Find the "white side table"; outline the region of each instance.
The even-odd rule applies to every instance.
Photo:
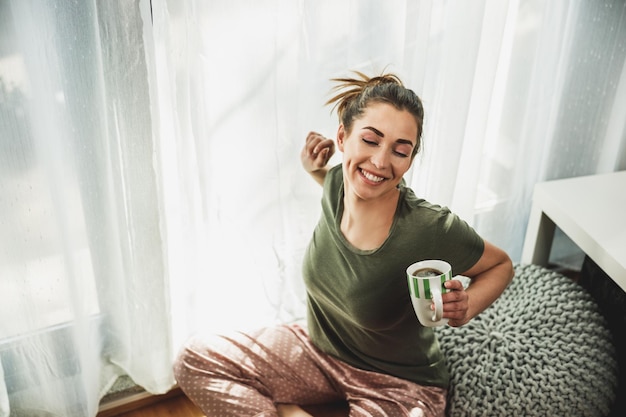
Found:
[[[626,170],[614,173],[595,175],[551,181],[535,184],[532,207],[525,239],[521,262],[546,266],[548,261],[556,225],[593,260],[606,273],[626,292]]]

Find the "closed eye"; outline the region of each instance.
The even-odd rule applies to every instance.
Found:
[[[397,147],[398,148],[393,150],[394,155],[395,155],[402,158],[406,158],[410,157],[410,153],[411,149],[410,148],[407,152],[401,151],[398,149],[403,149],[407,147],[407,145],[410,147],[409,148],[413,145],[409,142],[407,143],[409,144],[401,143],[396,145]],[[369,146],[379,146],[379,143],[376,141],[367,139],[363,137],[362,139],[363,143],[364,143]]]

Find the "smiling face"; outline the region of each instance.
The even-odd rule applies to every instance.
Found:
[[[395,191],[403,176],[411,166],[413,151],[416,145],[418,134],[418,125],[413,115],[405,110],[399,110],[387,103],[374,102],[367,107],[361,118],[354,120],[351,131],[347,132],[342,124],[339,128],[337,140],[339,150],[343,152],[343,159],[344,179],[346,195],[350,194],[362,200],[372,200],[386,196]]]

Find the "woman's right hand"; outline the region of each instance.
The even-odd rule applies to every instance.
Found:
[[[301,153],[301,161],[304,168],[308,173],[316,177],[316,173],[320,173],[321,170],[325,177],[325,168],[328,162],[335,152],[335,148],[334,141],[325,137],[317,132],[310,132],[307,136],[306,141]]]

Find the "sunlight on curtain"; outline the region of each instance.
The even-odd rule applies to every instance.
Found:
[[[33,2],[21,1],[0,1],[0,354],[1,358],[0,415],[29,415],[44,411],[63,417],[94,416],[101,398],[119,374],[126,373],[151,392],[163,392],[171,387],[169,319],[159,222],[145,59],[143,49],[142,22],[137,4],[126,2]]]
[[[325,127],[320,121],[327,119],[327,111],[322,109],[324,81],[310,75],[312,69],[300,67],[299,49],[290,46],[299,38],[303,16],[297,2],[268,3],[262,2],[153,2],[155,37],[153,96],[158,96],[158,115],[159,158],[168,243],[168,261],[174,311],[180,320],[174,324],[175,340],[183,339],[192,328],[218,328],[255,326],[277,320],[290,320],[303,314],[299,261],[316,218],[321,190],[300,170],[298,153],[308,129]]]
[[[424,55],[440,85],[433,86],[433,94],[425,93],[426,97],[441,95],[432,107],[430,117],[436,125],[430,124],[425,132],[426,140],[435,138],[438,145],[423,157],[428,161],[414,176],[416,187],[432,200],[448,205],[473,224],[482,235],[506,249],[515,261],[520,257],[534,183],[540,181],[626,169],[624,158],[626,153],[625,106],[626,8],[623,2],[610,0],[598,2],[545,2],[537,1],[487,2],[482,20],[465,18],[470,12],[462,9],[454,2],[445,7],[444,26],[458,30],[442,29],[442,39],[428,48],[447,50],[447,55],[430,59],[431,53]],[[472,74],[458,86],[454,85],[461,76],[456,74]]]
[[[320,211],[321,188],[300,168],[299,153],[309,130],[316,130],[334,138],[338,123],[323,104],[329,97],[330,77],[346,75],[348,69],[367,71],[401,70],[409,21],[402,17],[399,25],[397,11],[406,9],[405,1],[388,2],[382,9],[369,2],[338,2],[332,1],[300,2],[267,0],[254,2],[232,1],[195,2],[153,1],[155,37],[153,97],[158,97],[158,138],[168,245],[168,261],[174,310],[174,341],[180,341],[193,329],[243,328],[304,317],[304,294],[300,273],[301,259]]]
[[[318,215],[321,189],[300,170],[299,153],[307,131],[316,130],[334,138],[338,123],[323,104],[332,85],[328,78],[347,75],[350,69],[371,73],[394,71],[423,98],[426,111],[424,149],[407,178],[420,196],[451,208],[476,227],[485,238],[503,247],[517,261],[521,252],[533,185],[541,180],[624,169],[624,96],[615,93],[623,83],[625,24],[623,1],[607,0],[601,2],[487,1],[280,1],[179,1],[154,0],[154,70],[151,88],[159,106],[157,133],[168,241],[168,254],[177,343],[192,330],[252,326],[297,318],[303,314],[299,262]],[[331,163],[340,163],[340,154]]]

